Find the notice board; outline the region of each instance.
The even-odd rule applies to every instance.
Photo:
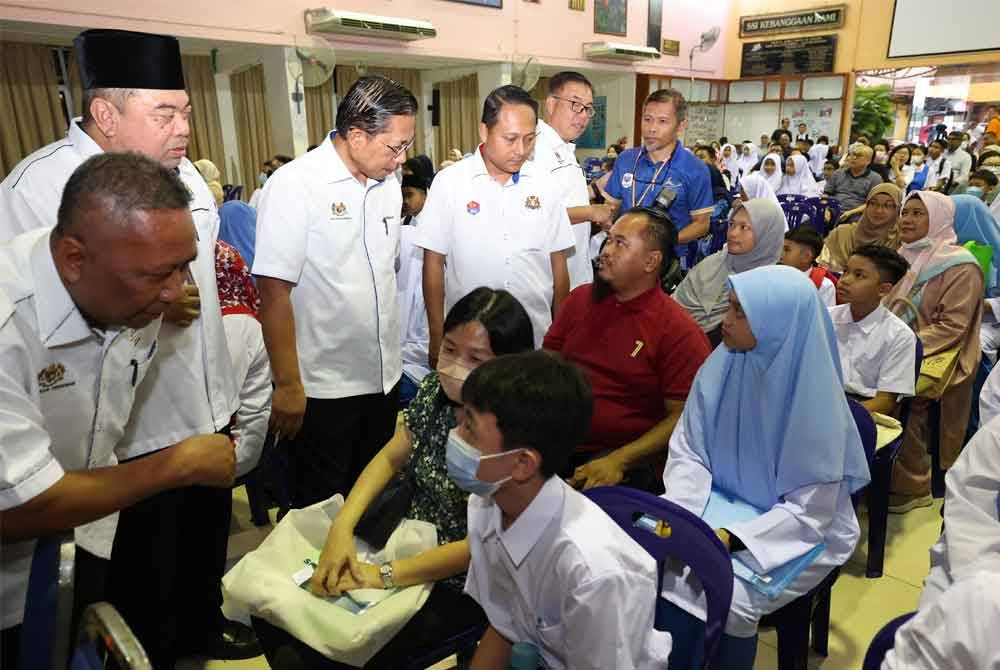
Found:
[[[836,34],[792,39],[744,43],[741,62],[741,78],[788,74],[817,73],[833,72],[837,40]]]

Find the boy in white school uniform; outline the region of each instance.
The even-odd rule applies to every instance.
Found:
[[[807,225],[802,225],[786,233],[779,264],[794,267],[807,274],[819,292],[821,302],[828,308],[837,304],[835,276],[826,269],[816,264],[816,260],[822,251],[825,242],[819,233]]]
[[[856,396],[870,412],[893,414],[898,396],[913,396],[915,383],[915,353],[916,337],[906,324],[880,303],[906,272],[909,265],[899,254],[887,247],[868,245],[855,249],[837,286],[837,294],[843,304],[830,308],[830,314],[836,333],[846,393]]]
[[[554,669],[665,668],[671,647],[670,633],[653,630],[658,575],[655,561],[595,504],[557,477],[586,432],[592,410],[592,394],[582,371],[558,357],[541,351],[500,357],[481,365],[463,384],[464,417],[448,438],[447,457],[449,476],[469,493],[468,529],[471,557],[465,591],[483,607],[490,623],[472,662],[473,670],[508,667],[512,644],[523,642],[535,645],[546,668]]]

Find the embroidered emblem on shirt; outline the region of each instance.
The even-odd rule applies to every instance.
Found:
[[[63,383],[66,371],[65,367],[60,363],[53,363],[48,366],[38,373],[37,378],[39,386],[39,391],[43,393],[55,389],[73,385],[76,382]]]
[[[635,358],[637,356],[644,346],[644,342],[641,340],[635,340],[636,345],[634,349],[630,355],[631,358]]]
[[[342,202],[337,202],[332,205],[331,210],[333,215],[337,217],[344,217],[347,213],[347,206]]]
[[[538,197],[534,195],[531,195],[526,198],[525,205],[526,208],[534,210],[540,208],[540,201]]]
[[[621,183],[622,188],[629,188],[633,185],[634,177],[633,173],[626,173],[622,176]]]
[[[480,204],[475,201],[469,201],[466,207],[469,214],[473,215],[477,215],[480,211]]]

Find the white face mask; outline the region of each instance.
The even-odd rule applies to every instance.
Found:
[[[924,162],[924,156],[920,155],[913,155],[911,159],[911,162],[917,165],[922,165]]]

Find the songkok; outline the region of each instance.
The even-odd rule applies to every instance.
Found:
[[[181,90],[185,88],[178,40],[174,37],[121,30],[103,29],[94,29],[82,32],[74,40],[74,48],[84,90],[100,88],[127,88],[173,90]]]

